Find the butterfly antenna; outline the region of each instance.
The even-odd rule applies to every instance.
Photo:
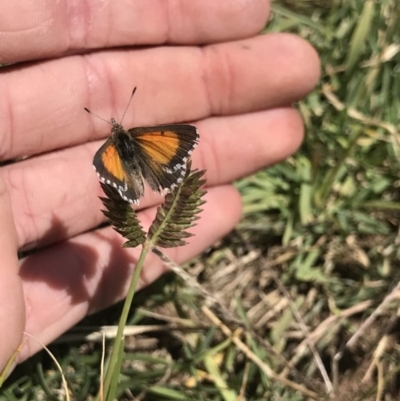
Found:
[[[85,106],[84,110],[90,114],[98,118],[103,121],[104,121],[109,124],[111,125],[113,124],[109,121],[99,116],[91,111],[87,108]]]
[[[123,112],[123,116],[122,116],[120,124],[122,124],[122,122],[129,107],[133,97],[136,91],[137,87],[134,87],[133,91],[132,92],[131,96],[124,113]]]

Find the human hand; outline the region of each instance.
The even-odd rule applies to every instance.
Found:
[[[269,17],[269,2],[265,0],[162,2],[139,0],[132,2],[44,2],[21,0],[5,0],[0,18],[0,64],[36,60],[2,68],[0,86],[2,97],[0,105],[0,153],[2,162],[25,155],[30,158],[0,167],[0,247],[2,258],[0,266],[0,326],[1,330],[0,371],[21,342],[24,330],[45,344],[50,342],[85,316],[118,301],[124,297],[138,254],[136,249],[122,249],[123,238],[111,228],[96,228],[104,219],[98,197],[101,193],[97,176],[91,167],[93,155],[110,133],[110,126],[84,112],[84,107],[107,119],[113,116],[119,121],[134,86],[139,88],[124,120],[125,127],[178,122],[194,122],[200,134],[200,142],[193,154],[193,167],[207,170],[207,204],[189,245],[167,251],[176,262],[181,263],[195,256],[233,228],[241,214],[240,196],[229,182],[284,159],[295,151],[301,143],[303,132],[301,117],[290,105],[311,91],[319,76],[319,63],[315,51],[303,40],[288,34],[257,35]],[[140,280],[142,288],[166,270],[156,256],[148,258]],[[138,207],[140,220],[149,223],[161,198],[148,192]],[[40,345],[28,339],[17,358],[18,363],[36,352]],[[34,249],[33,253],[18,262],[17,249]]]

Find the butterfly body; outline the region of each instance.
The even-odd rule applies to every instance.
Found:
[[[138,127],[127,130],[111,118],[112,130],[110,138],[99,148],[94,157],[93,164],[102,182],[115,187],[123,199],[131,203],[138,203],[144,192],[143,179],[147,181],[151,188],[156,192],[161,193],[172,189],[181,182],[186,171],[186,163],[188,158],[198,142],[199,138],[196,127],[186,124],[171,124],[148,127]]]

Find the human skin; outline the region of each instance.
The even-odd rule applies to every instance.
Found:
[[[0,157],[2,162],[23,156],[31,156],[21,161],[4,165],[0,169],[0,372],[24,338],[24,330],[46,345],[85,316],[115,303],[124,297],[139,253],[139,249],[122,249],[123,238],[109,227],[97,228],[104,219],[98,197],[102,192],[91,164],[94,153],[110,133],[110,126],[85,112],[84,106],[108,120],[112,115],[119,122],[134,85],[139,87],[122,124],[127,127],[189,121],[198,127],[200,142],[193,154],[193,168],[206,169],[207,202],[188,245],[166,251],[178,264],[194,257],[232,229],[241,216],[240,194],[229,184],[234,180],[281,161],[297,150],[303,138],[302,120],[291,104],[311,91],[319,78],[319,59],[313,48],[300,38],[287,34],[257,35],[265,25],[270,13],[269,1],[263,0],[212,1],[138,0],[127,2],[64,0],[53,2],[33,0],[3,0],[0,18],[0,63],[24,63],[0,68]],[[137,208],[139,217],[147,227],[161,198],[148,190]],[[150,284],[166,269],[156,256],[149,256],[141,276],[140,287]],[[38,342],[27,339],[16,360],[21,362],[40,349]],[[35,251],[19,261],[17,251],[28,249]]]

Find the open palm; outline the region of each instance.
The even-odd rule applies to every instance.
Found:
[[[19,63],[1,69],[0,92],[0,153],[2,161],[21,158],[0,168],[0,251],[0,324],[1,330],[0,371],[22,340],[22,332],[26,331],[44,343],[50,342],[85,316],[123,298],[138,255],[138,250],[121,249],[123,239],[109,227],[97,228],[104,219],[98,197],[102,192],[92,165],[93,156],[110,132],[110,126],[84,112],[84,106],[106,119],[114,117],[119,121],[134,86],[139,88],[124,120],[124,127],[184,122],[195,124],[200,134],[200,142],[193,154],[194,168],[207,169],[207,204],[189,245],[168,252],[179,264],[195,256],[233,228],[241,214],[240,196],[229,182],[284,159],[297,149],[302,140],[303,130],[300,115],[289,105],[311,91],[319,76],[318,58],[312,47],[297,37],[286,34],[257,35],[269,18],[269,2],[265,0],[212,1],[208,0],[186,2],[137,0],[132,2],[68,1],[4,0],[0,21],[0,63]],[[138,207],[140,220],[149,223],[161,198],[148,190]],[[142,287],[155,279],[166,270],[158,259],[149,257],[141,278]],[[38,350],[38,343],[28,340],[17,359],[22,361]],[[23,260],[17,260],[18,249],[34,249]]]

